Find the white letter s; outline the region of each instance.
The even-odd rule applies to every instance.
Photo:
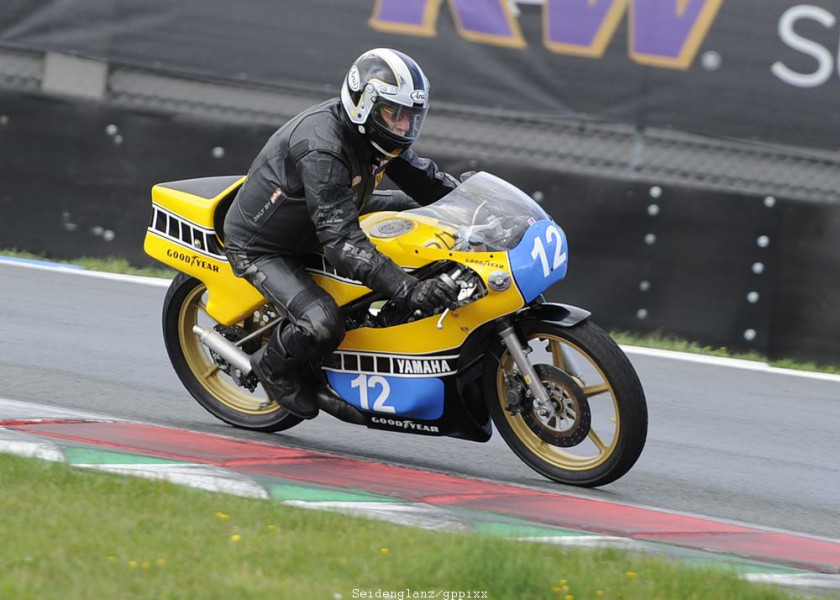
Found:
[[[794,31],[794,25],[798,19],[813,19],[827,28],[833,27],[837,19],[825,9],[810,5],[800,5],[788,9],[782,16],[779,23],[779,33],[782,40],[791,48],[813,57],[818,63],[818,69],[810,74],[797,73],[779,61],[775,62],[771,68],[772,73],[786,83],[799,87],[816,87],[825,83],[831,77],[833,62],[833,58],[829,50],[817,43],[802,37]]]

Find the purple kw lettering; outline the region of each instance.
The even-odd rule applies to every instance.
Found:
[[[377,0],[373,16],[369,22],[372,28],[383,31],[398,33],[405,33],[417,35],[434,35],[439,6],[439,2],[431,2],[427,0]]]
[[[448,0],[452,16],[460,35],[469,41],[512,47],[524,47],[526,44],[508,0]],[[369,22],[370,26],[376,30],[414,35],[435,36],[440,0],[377,0],[373,16]]]
[[[682,69],[688,69],[692,63],[699,48],[707,35],[724,0],[633,0],[631,4],[630,19],[630,55],[637,63]]]
[[[604,54],[625,12],[629,11],[629,55],[637,63],[684,70],[690,67],[724,0],[543,0],[544,46],[557,53],[598,58]],[[448,0],[452,15],[461,36],[470,41],[523,48],[526,44],[508,0]],[[370,25],[377,30],[416,35],[435,36],[440,0],[378,0]]]
[[[545,45],[551,50],[559,53],[593,57],[599,57],[603,55],[626,9],[629,8],[629,54],[635,62],[656,66],[683,69],[690,67],[724,0],[545,0],[544,17]]]
[[[596,58],[603,55],[626,9],[628,0],[545,0],[543,13],[544,25],[544,43],[547,48],[558,53]]]

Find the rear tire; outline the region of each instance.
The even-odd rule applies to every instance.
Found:
[[[571,447],[561,447],[550,440],[561,440],[568,432],[568,419],[539,417],[530,400],[522,400],[520,412],[514,415],[507,409],[510,374],[516,371],[512,358],[499,339],[485,356],[483,387],[491,418],[499,432],[513,451],[530,467],[544,476],[560,483],[586,487],[601,486],[616,480],[628,472],[640,456],[646,440],[648,419],[645,396],[636,372],[626,356],[608,334],[588,319],[571,327],[540,321],[522,321],[516,327],[521,342],[532,348],[529,357],[533,365],[552,365],[572,377],[550,376],[551,368],[537,368],[557,407],[572,406],[590,411],[589,421],[578,419],[586,434],[581,442]]]
[[[206,287],[200,280],[178,273],[168,290],[164,301],[162,318],[164,340],[171,363],[182,383],[197,402],[217,418],[236,427],[252,430],[272,432],[288,429],[303,421],[278,405],[259,388],[253,392],[236,384],[233,379],[219,368],[209,350],[192,331],[194,324],[210,329],[218,324],[206,312]],[[247,331],[252,325],[242,321],[238,325]]]

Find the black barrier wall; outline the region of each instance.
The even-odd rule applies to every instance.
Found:
[[[570,246],[569,276],[551,290],[550,299],[579,305],[593,311],[595,321],[607,328],[639,333],[659,332],[737,350],[756,350],[774,358],[789,357],[835,364],[840,362],[840,288],[835,281],[840,269],[840,250],[835,233],[840,229],[840,206],[792,202],[784,199],[706,192],[658,185],[654,182],[605,180],[518,165],[471,161],[469,157],[439,155],[432,157],[453,174],[478,167],[504,177],[537,199],[566,231]],[[233,125],[159,113],[116,110],[95,104],[0,90],[0,248],[17,248],[64,259],[82,256],[120,256],[141,267],[153,264],[141,248],[150,213],[150,187],[157,182],[206,176],[242,174],[275,127]]]
[[[142,251],[142,240],[151,211],[150,190],[155,183],[205,175],[246,173],[250,159],[262,146],[274,128],[202,122],[180,115],[118,111],[96,102],[70,101],[33,94],[0,92],[0,113],[6,116],[0,129],[0,247],[47,253],[56,259],[83,256],[120,256],[139,266],[152,264]]]

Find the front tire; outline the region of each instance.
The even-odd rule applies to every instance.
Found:
[[[604,486],[626,474],[639,458],[646,440],[648,419],[645,396],[637,375],[626,356],[608,334],[588,319],[568,328],[555,323],[534,320],[517,323],[516,330],[521,342],[530,348],[529,357],[550,394],[556,408],[575,407],[578,413],[584,410],[589,413],[584,421],[564,418],[540,416],[530,400],[523,395],[525,387],[510,355],[499,339],[485,356],[483,388],[492,420],[499,432],[516,455],[538,473],[559,483],[588,487]],[[583,428],[580,442],[572,446],[566,441],[575,425]],[[521,398],[518,411],[508,406],[512,398]],[[575,416],[574,408],[566,415]]]
[[[259,388],[253,392],[236,384],[231,377],[221,370],[208,349],[192,331],[195,324],[209,329],[219,324],[206,313],[207,292],[205,285],[197,279],[178,273],[168,290],[164,302],[162,315],[164,340],[171,363],[182,383],[199,404],[220,420],[240,428],[271,432],[285,430],[298,424],[302,420],[283,409]],[[253,323],[243,321],[237,325],[247,332],[255,327]]]

